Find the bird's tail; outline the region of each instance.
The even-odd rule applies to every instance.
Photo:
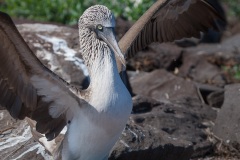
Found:
[[[31,132],[35,141],[39,142],[46,150],[47,152],[53,156],[54,156],[57,151],[58,153],[58,149],[61,144],[62,141],[64,136],[62,135],[61,134],[51,141],[48,141],[44,134],[42,134],[36,131],[36,122],[33,120],[29,118],[26,118],[26,120],[28,123],[31,129]]]

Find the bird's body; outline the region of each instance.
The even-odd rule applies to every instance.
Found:
[[[67,156],[66,159],[73,159],[94,160],[100,160],[108,156],[109,152],[119,137],[123,129],[130,114],[132,106],[132,102],[131,97],[128,91],[122,81],[117,70],[116,61],[114,56],[110,56],[109,59],[107,58],[102,61],[96,58],[95,61],[94,66],[91,67],[90,72],[91,81],[90,86],[91,92],[91,96],[87,96],[85,100],[89,103],[86,103],[87,107],[79,108],[75,111],[76,117],[75,115],[68,127],[67,140],[68,150],[62,155]],[[97,53],[100,54],[105,54],[103,53]]]
[[[128,93],[123,97],[113,98],[111,102],[107,101],[110,99],[105,100],[101,106],[104,111],[97,111],[96,108],[79,110],[77,114],[79,116],[75,116],[69,125],[66,139],[64,140],[68,149],[64,150],[62,156],[63,154],[64,159],[72,159],[95,160],[101,160],[107,157],[114,144],[115,144],[121,133],[125,125],[130,113],[131,109],[131,99],[127,97],[129,93],[126,92],[117,92],[112,94],[122,93]],[[106,103],[113,103],[110,105]]]
[[[199,37],[199,31],[204,31],[213,26],[213,20],[220,17],[211,5],[204,0],[158,0],[126,34],[120,41],[118,47],[113,30],[115,26],[115,20],[113,15],[107,7],[100,5],[92,6],[83,13],[79,20],[79,37],[81,53],[90,74],[90,85],[86,90],[82,90],[69,84],[52,72],[40,62],[32,52],[23,39],[10,18],[7,14],[0,12],[0,34],[2,39],[0,47],[0,105],[6,108],[14,118],[23,119],[26,117],[33,119],[29,123],[32,128],[32,132],[36,140],[43,144],[39,133],[44,134],[46,138],[50,141],[55,139],[66,124],[68,129],[66,134],[60,145],[56,145],[50,142],[46,147],[53,155],[54,159],[71,160],[102,160],[107,158],[110,151],[122,132],[132,109],[132,100],[130,95],[119,75],[119,72],[125,71],[125,60],[124,55],[130,55],[144,48],[149,44],[153,42],[164,42],[191,36]],[[195,13],[200,13],[197,18],[193,17]],[[36,120],[36,124],[31,122]],[[193,25],[189,25],[192,21]]]
[[[63,140],[62,145],[58,148],[54,157],[55,159],[72,160],[101,160],[106,158],[119,137],[124,127],[131,112],[132,106],[132,101],[131,96],[121,79],[118,70],[114,52],[120,52],[120,49],[117,49],[117,44],[114,36],[112,30],[115,24],[114,18],[110,11],[105,6],[95,6],[88,9],[82,16],[79,21],[79,29],[80,45],[82,54],[89,71],[91,83],[87,90],[81,91],[77,94],[72,91],[77,97],[77,99],[70,97],[66,104],[70,106],[69,111],[65,111],[71,116],[67,115],[68,123],[67,127],[68,127],[67,133]],[[61,90],[54,86],[48,85],[39,77],[32,76],[32,83],[34,87],[39,88],[38,95],[48,95],[53,89],[55,93],[61,93]],[[100,25],[104,29],[102,30],[94,32],[89,26],[93,27],[96,24],[90,24],[84,21],[92,16],[88,13],[96,9],[97,7],[99,14],[103,14],[96,25]],[[50,115],[54,117],[61,116],[57,112],[58,106],[53,105],[50,111]],[[101,33],[103,34],[105,41],[99,39]],[[49,102],[51,101],[45,98],[45,102]],[[106,42],[107,41],[111,46],[110,48]],[[105,31],[108,35],[104,35]]]

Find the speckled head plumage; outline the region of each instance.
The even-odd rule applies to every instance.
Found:
[[[120,58],[119,59],[125,66],[125,61],[124,56],[121,51],[116,40],[114,33],[115,24],[115,20],[114,16],[110,10],[106,7],[101,5],[96,5],[87,9],[80,18],[79,21],[79,36],[81,51],[85,62],[88,67],[92,66],[97,59],[99,64],[103,61],[98,61],[108,57],[109,58],[114,56],[110,53],[114,53],[116,58]]]
[[[89,27],[90,26],[95,26],[99,24],[106,27],[115,27],[115,20],[114,16],[110,10],[105,6],[101,5],[94,5],[86,10],[80,18],[79,21],[79,26]]]

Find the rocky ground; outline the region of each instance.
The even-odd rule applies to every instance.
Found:
[[[173,43],[161,44],[153,44],[128,61],[128,73],[133,92],[135,95],[133,98],[134,104],[131,116],[121,137],[115,146],[109,158],[111,160],[115,159],[120,160],[186,160],[191,159],[196,160],[229,159],[240,159],[240,118],[239,114],[240,110],[239,105],[240,87],[239,80],[234,75],[234,71],[230,69],[240,64],[240,35],[237,29],[233,28],[224,34],[224,38],[220,44],[200,44],[196,46],[186,48],[182,48]],[[44,24],[35,24],[31,23],[18,25],[18,29],[32,50],[43,63],[56,73],[71,83],[78,85],[85,86],[85,80],[88,74],[80,55],[78,41],[78,31],[73,27],[67,27]],[[40,144],[34,141],[31,135],[29,126],[23,121],[18,121],[11,118],[5,110],[0,110],[0,155],[2,160],[16,159],[21,160],[32,159],[36,160],[51,159]],[[119,18],[117,31],[119,39],[124,34],[131,24]]]

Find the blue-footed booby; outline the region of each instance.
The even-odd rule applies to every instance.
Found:
[[[210,27],[217,29],[213,22],[217,18],[222,19],[212,6],[204,0],[158,0],[132,27],[118,43],[117,42],[114,35],[115,21],[113,14],[107,7],[100,5],[96,5],[87,9],[79,19],[79,40],[82,56],[88,69],[90,76],[90,86],[85,90],[81,90],[77,87],[71,85],[51,71],[40,62],[33,53],[23,39],[9,16],[1,11],[0,14],[0,105],[8,110],[12,117],[19,119],[23,119],[27,117],[33,129],[33,134],[38,137],[38,133],[44,134],[50,142],[56,138],[66,125],[68,130],[59,145],[52,145],[56,148],[47,147],[55,159],[70,160],[106,160],[111,150],[125,126],[132,109],[132,99],[119,74],[120,72],[124,72],[126,67],[125,57],[128,57],[143,49],[149,44],[153,42],[164,42],[171,41],[185,37],[199,37],[201,31],[206,31]]]

